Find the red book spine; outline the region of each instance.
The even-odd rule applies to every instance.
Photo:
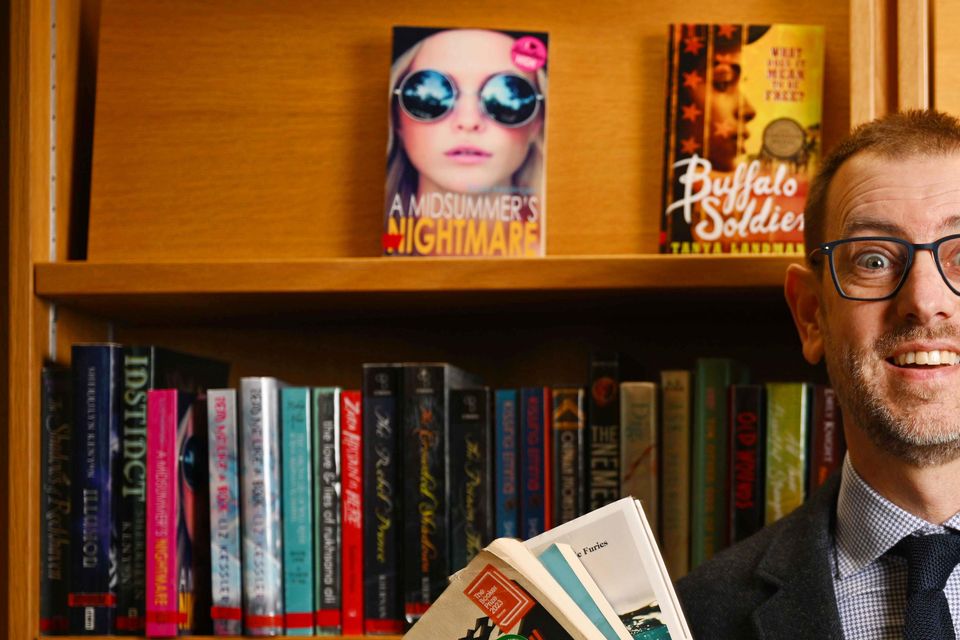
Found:
[[[544,459],[544,530],[549,530],[554,524],[553,504],[554,506],[553,465],[552,410],[552,389],[546,386],[543,390],[543,395],[541,407],[543,427]]]
[[[361,393],[358,389],[341,393],[341,407],[342,425],[341,432],[342,488],[342,635],[360,635],[364,634],[363,625],[363,507],[362,501],[363,482]]]
[[[809,493],[820,487],[832,473],[841,467],[845,451],[845,446],[839,409],[833,389],[825,385],[815,385],[814,390],[813,422],[811,430],[811,459],[807,489]]]

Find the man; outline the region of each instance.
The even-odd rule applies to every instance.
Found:
[[[678,583],[678,594],[696,640],[793,639],[956,638],[960,633],[960,571],[953,570],[960,557],[960,419],[960,199],[960,120],[930,110],[891,115],[858,128],[830,154],[812,186],[806,209],[805,241],[809,256],[806,266],[792,265],[786,275],[785,292],[808,362],[824,360],[843,411],[848,450],[843,470],[790,516],[709,561]]]

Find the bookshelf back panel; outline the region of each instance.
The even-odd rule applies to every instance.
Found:
[[[950,0],[936,0],[931,4],[932,24],[931,68],[933,72],[931,78],[932,104],[935,108],[960,115],[960,43],[955,36],[955,30],[960,21],[960,4]]]
[[[823,137],[826,148],[847,130],[849,119],[849,3],[820,0],[700,0],[684,3],[656,3],[615,0],[595,4],[567,1],[462,3],[434,0],[400,4],[379,0],[339,3],[304,0],[219,2],[116,0],[104,3],[101,20],[91,203],[89,258],[94,260],[243,259],[379,255],[387,126],[387,93],[392,25],[467,26],[545,30],[550,34],[550,87],[548,101],[548,254],[603,254],[656,252],[659,227],[667,25],[679,21],[820,23],[826,25],[826,82]]]

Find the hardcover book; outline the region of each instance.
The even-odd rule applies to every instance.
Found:
[[[282,481],[283,560],[285,613],[284,624],[288,636],[302,635],[312,636],[314,631],[313,520],[311,441],[311,412],[312,406],[310,389],[306,387],[288,387],[280,390]]]
[[[452,389],[476,386],[479,380],[457,367],[443,363],[410,363],[403,366],[403,421],[404,463],[403,467],[404,553],[409,560],[403,572],[405,618],[409,622],[415,621],[443,591],[450,573],[450,472],[447,454],[449,443],[449,393]]]
[[[314,512],[315,529],[314,538],[314,594],[316,610],[316,626],[318,635],[338,635],[341,628],[341,480],[340,419],[341,389],[336,387],[313,388],[313,432]]]
[[[40,590],[40,631],[45,635],[62,634],[69,631],[69,618],[67,605],[73,547],[71,533],[71,487],[73,475],[74,441],[71,395],[71,373],[69,368],[47,362],[41,369],[41,422],[42,426],[41,461],[42,485],[40,512],[40,555],[41,561]]]
[[[146,583],[145,569],[146,525],[145,509],[146,419],[146,391],[157,388],[173,388],[196,394],[208,388],[226,386],[228,379],[229,365],[221,361],[154,346],[126,346],[123,350],[123,398],[121,464],[118,527],[119,542],[116,631],[121,634],[142,632],[144,628],[143,613]]]
[[[657,385],[652,382],[621,382],[620,387],[621,437],[621,493],[631,495],[643,504],[645,513],[656,531],[659,520],[659,462],[658,458],[659,442],[657,394]]]
[[[456,390],[450,392],[450,432],[449,453],[451,476],[451,572],[459,571],[488,544],[494,539],[493,522],[493,430],[491,410],[491,393],[487,387]]]
[[[209,469],[210,487],[210,528],[212,599],[211,615],[214,634],[235,636],[242,634],[242,615],[240,525],[239,500],[237,406],[235,389],[211,389],[207,391]]]
[[[518,432],[519,426],[518,413],[519,395],[517,389],[498,389],[495,393],[495,429],[494,433],[495,469],[494,495],[495,505],[495,537],[518,537],[520,529],[519,520],[519,453]]]
[[[554,524],[562,524],[582,515],[585,511],[585,468],[586,446],[585,440],[586,420],[586,390],[581,387],[556,387],[552,389],[553,405],[552,410],[553,496],[553,514]]]
[[[279,380],[268,377],[245,377],[240,380],[241,423],[240,438],[241,465],[242,583],[245,634],[262,636],[283,635],[284,629],[283,557],[281,515],[281,470],[280,449]]]
[[[386,192],[382,245],[385,256],[425,256],[531,257],[544,255],[546,236],[545,179],[546,138],[545,134],[548,38],[546,33],[474,29],[394,27],[390,81]]]
[[[404,626],[403,595],[401,585],[403,572],[401,548],[403,537],[401,518],[401,429],[402,401],[401,388],[403,368],[397,364],[363,364],[363,462],[364,548],[364,633],[369,634],[402,634]]]
[[[521,640],[606,640],[604,636],[564,589],[525,545],[516,539],[500,538],[495,540],[471,561],[465,569],[451,576],[449,585],[436,602],[405,636],[405,640],[464,640],[470,638],[499,638]]]
[[[72,345],[72,371],[75,449],[72,495],[72,536],[76,543],[74,547],[71,579],[72,585],[68,600],[72,632],[105,635],[113,631],[116,602],[117,543],[115,487],[120,445],[121,346],[113,343]]]
[[[803,255],[804,204],[810,183],[817,170],[821,152],[821,122],[824,54],[824,28],[798,25],[676,24],[669,28],[666,127],[660,250],[672,254],[739,253]]]
[[[665,563],[672,577],[677,580],[688,572],[690,563],[690,472],[692,409],[692,373],[686,370],[663,370],[661,374],[662,437],[662,450],[664,463],[661,468],[661,546]]]
[[[764,498],[766,443],[766,428],[765,391],[763,385],[735,384],[729,387],[730,467],[731,486],[730,491],[730,542],[734,543],[744,539],[761,529],[764,525]]]
[[[573,548],[583,565],[616,613],[629,636],[637,640],[690,639],[690,633],[652,532],[639,501],[632,498],[624,498],[557,527],[523,543],[536,556],[555,543],[567,543]]]
[[[341,588],[342,608],[342,634],[351,635],[363,635],[364,607],[364,586],[363,527],[364,523],[363,502],[363,463],[362,392],[358,390],[344,390],[341,394],[341,418],[342,492]]]

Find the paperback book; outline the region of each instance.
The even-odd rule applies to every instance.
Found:
[[[546,137],[545,132],[548,38],[547,33],[455,28],[444,29],[395,26],[389,89],[389,129],[382,249],[386,256],[536,257],[544,255],[546,236],[545,179]]]
[[[821,121],[824,53],[824,28],[800,25],[676,24],[669,29],[665,148],[660,252],[673,254],[738,253],[803,255],[804,201],[821,156]]]
[[[314,586],[317,634],[322,635],[333,635],[341,633],[341,475],[340,422],[341,389],[336,387],[313,388],[312,394],[314,405],[313,416],[314,520],[315,524],[314,543]]]

